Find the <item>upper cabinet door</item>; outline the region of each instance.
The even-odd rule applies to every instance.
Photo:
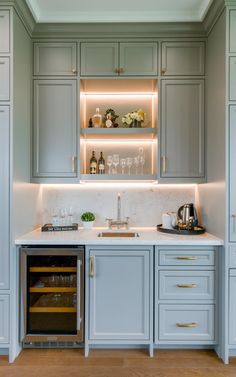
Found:
[[[161,167],[160,177],[165,178],[194,178],[204,177],[204,80],[195,80],[162,80],[161,127],[161,146],[160,144],[162,162]]]
[[[168,76],[181,76],[204,75],[205,47],[204,42],[163,42],[162,45],[161,68],[161,74]]]
[[[10,14],[9,10],[0,10],[0,53],[9,53],[10,51]]]
[[[99,43],[81,43],[81,76],[113,76],[118,74],[118,43],[105,43],[107,42],[102,43],[98,42]]]
[[[229,158],[230,166],[230,182],[229,186],[230,194],[230,210],[229,208],[230,216],[229,223],[230,227],[229,232],[229,237],[231,242],[235,242],[236,240],[236,194],[235,196],[236,188],[236,173],[235,169],[236,163],[236,150],[235,146],[236,138],[236,105],[232,105],[229,109],[229,140],[230,146],[229,144],[230,152]]]
[[[132,43],[120,43],[120,60],[119,71],[120,75],[125,76],[156,76],[158,71],[157,68],[157,55],[158,57],[157,48],[157,43],[153,42],[154,43],[138,42]]]
[[[230,76],[229,85],[229,100],[231,100],[235,101],[236,99],[236,57],[229,57],[229,78]]]
[[[0,57],[0,101],[9,101],[10,99],[10,62],[9,57]]]
[[[76,164],[77,148],[76,113],[76,80],[36,80],[34,83],[34,169],[33,173],[34,177],[77,177],[77,172]]]
[[[76,43],[59,43],[56,42],[52,43],[34,43],[34,75],[47,76],[76,76],[77,74]]]
[[[235,39],[236,31],[236,10],[230,10],[230,14],[229,31],[229,52],[234,53],[236,52],[236,37]]]

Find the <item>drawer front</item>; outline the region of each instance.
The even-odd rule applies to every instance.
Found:
[[[0,57],[0,101],[9,101],[10,97],[10,89],[9,66],[9,58],[7,57]]]
[[[231,246],[229,250],[230,250],[230,254],[229,259],[230,267],[232,268],[236,268],[236,246]]]
[[[169,299],[178,300],[182,300],[186,299],[191,300],[207,300],[214,299],[214,271],[159,271],[159,299],[167,300]]]
[[[4,344],[9,343],[9,317],[10,313],[9,308],[9,296],[5,295],[0,295],[0,344]]]
[[[10,51],[10,14],[9,10],[1,10],[0,13],[0,53],[9,53]]]
[[[199,248],[199,249],[184,248],[176,249],[167,248],[158,250],[159,254],[159,266],[172,266],[174,265],[178,266],[213,266],[215,263],[215,253],[213,249],[203,249]]]
[[[159,305],[159,340],[184,341],[214,341],[214,305]]]

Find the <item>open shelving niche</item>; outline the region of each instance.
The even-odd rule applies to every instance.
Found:
[[[155,181],[157,178],[157,130],[158,108],[158,89],[157,80],[153,79],[92,79],[81,80],[80,107],[80,151],[81,173],[81,181]],[[140,166],[137,174],[134,166],[131,167],[131,174],[129,175],[126,167],[125,174],[121,174],[121,168],[119,164],[117,174],[108,174],[108,165],[105,166],[105,174],[89,174],[89,163],[93,149],[96,153],[97,160],[102,150],[106,162],[108,155],[119,154],[120,158],[130,157],[134,157],[138,155],[138,149],[141,145],[144,149],[145,155],[145,163],[142,176],[140,173]],[[116,120],[120,127],[114,128],[88,128],[89,119],[93,116],[97,107],[100,109],[100,113],[104,115],[106,110],[110,108],[114,109],[119,118]],[[145,118],[141,128],[126,128],[122,127],[122,118],[126,113],[138,110],[140,107],[145,113]]]

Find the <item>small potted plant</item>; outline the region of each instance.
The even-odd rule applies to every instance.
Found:
[[[93,225],[95,219],[95,215],[91,212],[84,212],[81,216],[82,224],[83,222],[83,227],[86,229],[90,229],[94,226]]]

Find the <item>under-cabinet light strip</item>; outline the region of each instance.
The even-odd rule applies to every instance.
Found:
[[[126,144],[133,144],[137,145],[148,144],[155,144],[156,142],[156,140],[145,140],[141,139],[137,140],[130,140],[124,139],[114,140],[108,139],[110,140],[104,139],[82,139],[81,142],[88,144]]]
[[[146,93],[144,92],[142,93],[138,92],[140,93],[134,92],[136,93],[128,92],[130,93],[125,92],[115,93],[107,93],[109,92],[104,93],[96,92],[98,93],[92,92],[87,92],[85,93],[81,93],[82,96],[97,97],[109,97],[111,96],[118,97],[118,98],[122,96],[123,97],[131,97],[129,96],[136,97],[153,97],[157,96],[157,93]]]

